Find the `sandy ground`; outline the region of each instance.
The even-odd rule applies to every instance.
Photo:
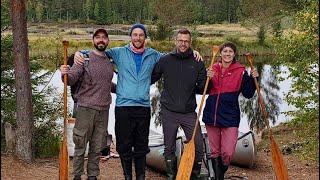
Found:
[[[23,180],[27,179],[40,180],[54,180],[58,179],[58,158],[44,159],[36,159],[35,162],[31,164],[27,164],[15,159],[11,155],[3,154],[1,156],[1,179],[6,180]],[[229,179],[234,179],[271,180],[276,179],[272,167],[270,153],[264,152],[258,152],[255,166],[251,169],[231,166],[227,172],[226,177],[233,177]],[[288,155],[283,155],[288,168],[290,179],[298,180],[302,180],[306,179],[311,180],[319,180],[319,174],[318,165],[313,164],[309,164],[300,161],[292,154]],[[101,174],[99,179],[104,180],[119,180],[123,179],[122,171],[119,158],[110,158],[105,161],[100,161]],[[166,179],[165,175],[148,168],[147,167],[146,175],[146,179],[159,180]],[[69,170],[70,174],[70,179],[72,179],[72,160],[71,158]],[[82,179],[86,179],[85,174]]]

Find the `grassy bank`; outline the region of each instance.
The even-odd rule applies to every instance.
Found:
[[[306,164],[319,164],[319,119],[309,119],[302,122],[292,122],[281,124],[273,129],[273,135],[277,142],[284,155],[288,154],[292,154],[298,157],[302,161]],[[262,136],[262,141],[258,145],[259,150],[269,150],[269,144],[268,133],[265,131]]]
[[[67,39],[70,43],[68,51],[70,55],[80,49],[91,49],[92,47],[91,39],[93,30],[98,27],[97,25],[71,24],[32,24],[28,26],[28,33],[30,53],[31,58],[41,62],[44,68],[54,70],[62,63],[63,53],[62,39]],[[236,44],[240,55],[245,52],[250,52],[254,54],[263,55],[274,54],[271,45],[270,47],[271,38],[267,39],[266,45],[261,46],[257,42],[256,33],[257,29],[243,27],[238,24],[217,24],[215,25],[201,25],[193,27],[188,27],[194,35],[193,38],[193,48],[199,51],[205,59],[210,59],[212,46],[222,44],[223,42],[230,41]],[[130,25],[119,25],[116,24],[104,27],[109,31],[110,41],[109,48],[113,47],[122,46],[129,42],[128,30],[130,29]],[[173,40],[155,41],[148,40],[147,45],[162,52],[168,52],[172,50],[174,46]],[[182,28],[180,27],[176,27],[175,29]]]

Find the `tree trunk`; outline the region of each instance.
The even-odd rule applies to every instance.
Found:
[[[31,162],[33,158],[32,155],[32,144],[33,122],[32,101],[32,97],[30,77],[29,56],[28,50],[27,27],[26,4],[26,0],[11,0],[11,10],[13,38],[13,49],[14,59],[15,75],[16,97],[17,116],[16,141],[16,149],[15,154],[18,158],[23,160],[27,162]]]

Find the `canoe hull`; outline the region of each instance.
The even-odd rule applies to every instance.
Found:
[[[149,145],[150,151],[147,155],[146,160],[147,165],[150,167],[155,169],[156,170],[164,172],[166,171],[165,159],[163,155],[164,151],[164,145],[163,138],[162,136],[159,136],[155,137],[149,138]],[[180,160],[183,150],[183,141],[182,137],[177,137],[176,140],[176,151],[175,153],[177,158],[177,162],[180,162]]]
[[[231,164],[244,167],[248,167],[251,168],[254,164],[256,156],[256,149],[254,141],[254,137],[253,133],[250,131],[246,133],[239,132],[238,137],[238,139],[235,152],[231,162]],[[147,154],[147,165],[152,168],[156,169],[156,170],[164,172],[166,171],[165,160],[163,155],[164,149],[163,138],[162,136],[158,136],[158,138],[150,138],[149,136],[149,143],[150,153]],[[176,142],[176,153],[178,164],[180,161],[180,159],[183,152],[183,143],[185,139],[185,137],[177,137]]]

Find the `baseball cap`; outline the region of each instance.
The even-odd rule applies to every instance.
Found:
[[[107,31],[103,28],[100,28],[96,29],[93,35],[94,38],[98,33],[100,33],[101,32],[105,34],[107,38],[108,36],[108,35]]]

